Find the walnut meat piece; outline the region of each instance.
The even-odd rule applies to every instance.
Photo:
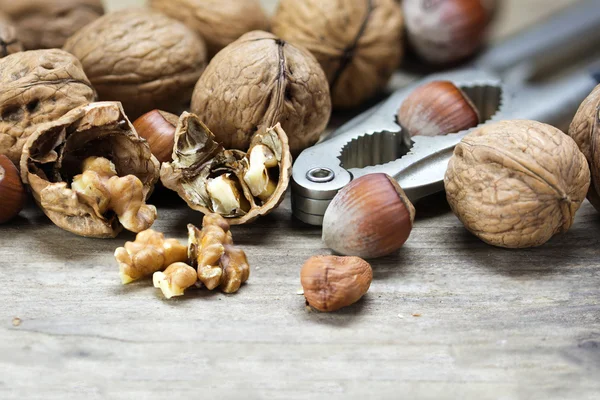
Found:
[[[24,50],[23,46],[18,37],[16,28],[6,15],[0,13],[0,58],[14,53],[23,51]]]
[[[29,185],[36,202],[48,217],[59,227],[81,236],[105,238],[114,237],[121,231],[123,222],[133,230],[148,225],[147,217],[152,215],[153,208],[142,206],[152,190],[158,178],[159,166],[146,141],[139,137],[124,113],[119,102],[100,102],[76,108],[59,119],[41,126],[28,140],[24,147],[20,165],[23,182]],[[84,161],[91,157],[100,157],[111,161],[106,173],[106,164],[101,168],[107,176],[115,174],[126,179],[109,178],[113,183],[107,186],[94,185],[90,189],[87,184],[91,180],[97,181],[98,173],[85,175]],[[110,200],[106,200],[106,192],[112,193]],[[75,179],[75,187],[71,186]]]
[[[77,59],[70,54],[61,50],[53,49],[22,52],[16,53],[0,59],[0,121],[0,154],[7,155],[17,166],[19,164],[23,147],[29,136],[43,123],[56,120],[74,108],[94,101],[96,94]]]
[[[107,14],[80,30],[66,42],[64,49],[73,54],[80,60],[87,75],[98,92],[100,100],[108,100],[121,101],[129,117],[134,119],[155,108],[179,114],[189,103],[193,89],[206,64],[206,50],[202,39],[184,25],[157,12],[140,9],[133,9]]]
[[[184,23],[190,28],[199,34],[206,42],[209,54],[211,58],[220,50],[246,33],[255,30],[269,30],[269,21],[262,8],[259,0],[150,0],[149,3],[152,8]]]
[[[188,265],[182,262],[181,262],[170,265],[164,272],[158,271],[154,273],[153,278],[154,287],[160,288],[165,298],[169,299],[176,296],[180,296],[184,295],[184,290],[194,285],[197,281],[198,277],[195,269]]]
[[[280,123],[288,136],[292,154],[297,154],[307,147],[315,144],[327,125],[331,112],[331,102],[327,79],[315,58],[306,50],[283,41],[270,33],[255,31],[244,35],[217,54],[212,60],[194,89],[191,108],[215,134],[218,141],[228,149],[247,150],[254,134]]]
[[[586,160],[572,139],[554,127],[534,121],[519,120],[515,121],[504,121],[484,126],[467,135],[456,148],[445,175],[445,186],[448,200],[452,209],[468,230],[487,243],[500,247],[519,248],[538,246],[544,244],[553,236],[569,229],[589,187],[590,173]]]
[[[150,229],[138,233],[134,242],[126,242],[124,246],[116,249],[115,254],[115,258],[119,264],[120,275],[124,285],[140,279],[151,275],[157,271],[161,271],[173,264],[181,262],[187,262],[187,247],[175,239],[165,239],[163,234]]]
[[[285,195],[291,175],[292,160],[286,134],[279,124],[254,135],[248,153],[235,150],[225,150],[216,142],[213,134],[194,114],[183,113],[176,129],[173,162],[161,164],[161,181],[166,188],[176,191],[187,203],[189,207],[205,214],[217,213],[226,218],[229,224],[236,225],[251,222],[259,217],[267,214],[279,206]]]
[[[13,22],[17,25],[19,37],[27,50],[50,48],[61,48],[69,36],[104,14],[102,0],[0,0],[0,10],[8,15]]]
[[[282,0],[273,19],[273,32],[285,40],[308,49],[312,52],[325,70],[331,89],[334,108],[345,108],[357,106],[384,89],[393,73],[399,65],[402,57],[403,19],[400,5],[394,0],[307,0],[303,1],[291,0]]]

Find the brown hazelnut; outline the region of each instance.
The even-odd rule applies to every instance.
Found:
[[[0,155],[0,224],[7,222],[16,216],[17,216],[24,206],[26,199],[26,193],[22,183],[17,169],[13,163],[5,155]]]
[[[247,151],[253,135],[279,123],[288,135],[292,154],[298,154],[304,149],[316,143],[326,127],[331,113],[331,102],[327,80],[321,66],[307,50],[284,41],[267,32],[254,31],[244,35],[217,54],[212,60],[195,87],[191,107],[192,112],[199,116],[225,148]]]
[[[535,121],[513,120],[484,125],[466,136],[457,146],[449,163],[445,178],[445,187],[448,201],[452,209],[468,230],[487,243],[496,246],[511,248],[522,248],[542,245],[556,234],[565,232],[571,227],[576,213],[584,199],[590,184],[590,171],[585,157],[571,138],[555,127]]]
[[[404,24],[401,6],[394,0],[372,0],[368,1],[346,0],[282,0],[273,19],[273,32],[283,39],[308,49],[317,59],[325,71],[330,87],[334,108],[348,108],[358,106],[384,89],[393,73],[400,64],[403,53],[403,32]]]
[[[445,64],[459,61],[472,55],[483,45],[490,16],[487,9],[480,0],[403,0],[402,5],[405,14],[408,37],[411,44],[418,55],[428,62],[436,64]]]
[[[103,0],[0,0],[0,10],[12,20],[18,29],[18,35],[26,50],[61,48],[64,44],[68,37],[104,14]]]
[[[142,138],[146,139],[154,156],[157,158],[160,163],[172,161],[172,155],[174,143],[174,136],[179,117],[173,114],[159,110],[154,110],[145,114],[136,120],[133,125],[137,132]]]
[[[317,256],[309,259],[304,265],[301,271],[301,282],[307,303],[312,307],[323,312],[332,312],[353,304],[360,300],[369,290],[373,275],[371,266],[365,261],[357,257]]]
[[[206,65],[206,49],[203,40],[183,24],[158,12],[144,9],[128,9],[107,14],[81,29],[66,41],[64,49],[77,57],[102,101],[121,101],[129,118],[135,119],[145,113],[155,109],[165,110],[177,114],[188,108],[194,86]]]
[[[332,201],[325,213],[323,224],[323,240],[328,247],[340,254],[350,256],[356,256],[368,259],[382,257],[390,254],[401,248],[408,238],[411,232],[415,216],[415,209],[397,182],[388,175],[379,173],[363,176],[353,181],[339,192]]]
[[[435,136],[458,132],[477,126],[480,121],[479,111],[466,94],[451,82],[447,81],[434,81],[421,86],[414,90],[401,105],[397,116],[399,124],[412,136]]]
[[[255,30],[269,30],[269,20],[262,8],[259,0],[149,0],[150,7],[184,23],[191,29],[199,34],[206,41],[209,58],[213,57],[217,52],[246,33]]]

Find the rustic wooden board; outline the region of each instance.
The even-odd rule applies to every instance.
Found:
[[[281,399],[348,398],[399,399],[599,399],[600,387],[600,216],[586,201],[571,231],[540,248],[514,251],[488,247],[466,232],[440,195],[418,205],[418,220],[410,240],[399,254],[373,262],[375,273],[372,288],[362,302],[332,315],[307,311],[299,291],[299,268],[308,257],[329,252],[321,243],[319,230],[292,220],[288,199],[276,213],[251,226],[234,228],[235,241],[247,251],[252,267],[251,279],[236,296],[192,290],[186,297],[166,302],[148,280],[122,287],[112,251],[134,236],[126,234],[114,240],[93,240],[76,237],[53,226],[34,206],[12,224],[0,226],[0,399],[140,399],[163,398]],[[161,214],[155,228],[185,241],[186,223],[200,223],[201,215],[187,209],[173,195],[163,195],[155,201]],[[529,7],[549,2],[528,0],[520,2]]]

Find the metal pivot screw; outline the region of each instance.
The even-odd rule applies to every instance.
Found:
[[[316,167],[318,168],[313,168],[308,171],[306,175],[307,179],[312,182],[317,183],[326,183],[332,181],[335,177],[335,173],[331,169],[323,167]]]

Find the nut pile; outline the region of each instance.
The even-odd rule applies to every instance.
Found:
[[[226,294],[236,293],[248,279],[250,274],[250,269],[245,252],[234,245],[228,222],[218,214],[209,214],[204,217],[202,229],[188,224],[188,245],[185,246],[175,239],[165,239],[163,234],[150,229],[139,233],[134,242],[127,242],[124,247],[117,248],[114,255],[118,263],[122,283],[127,284],[140,279],[152,276],[154,286],[160,289],[166,298],[184,295],[185,290],[193,286],[202,286],[210,290],[218,288]]]

